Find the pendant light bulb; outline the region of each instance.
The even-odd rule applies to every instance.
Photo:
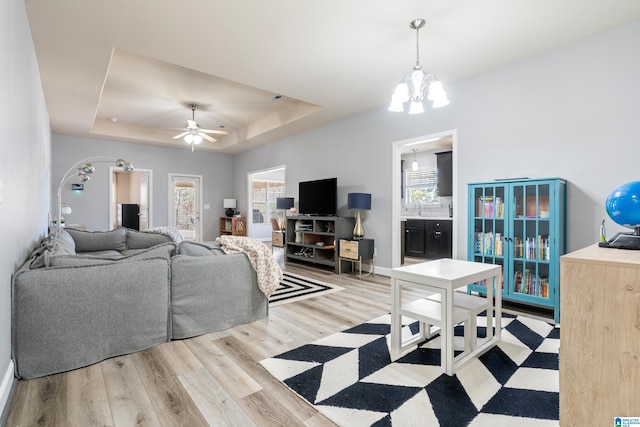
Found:
[[[414,156],[414,160],[412,164],[412,171],[417,171],[419,167],[418,163],[416,159],[416,149],[413,149]]]

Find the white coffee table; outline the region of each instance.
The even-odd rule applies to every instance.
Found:
[[[445,373],[452,376],[458,368],[470,360],[484,353],[500,341],[502,308],[501,291],[501,266],[453,259],[441,259],[395,268],[391,272],[392,303],[391,316],[391,359],[394,361],[416,348],[417,344],[426,338],[427,334],[421,327],[420,333],[403,342],[402,337],[402,315],[413,319],[424,318],[433,319],[440,322],[441,330],[441,365]],[[453,345],[454,327],[464,315],[470,316],[470,310],[465,311],[465,304],[455,304],[454,290],[458,288],[489,278],[486,296],[487,318],[487,336],[479,346],[474,345],[468,346],[470,337],[465,336],[465,352],[455,357]],[[402,288],[414,288],[426,290],[435,294],[439,294],[439,298],[413,301],[407,304],[402,304]],[[492,327],[495,315],[495,335]],[[496,290],[494,302],[494,286]],[[475,330],[471,336],[475,338]]]

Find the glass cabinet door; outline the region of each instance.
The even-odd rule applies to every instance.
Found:
[[[505,221],[505,207],[506,185],[499,185],[492,186],[480,186],[472,188],[472,196],[470,202],[474,213],[472,218],[473,238],[473,260],[477,262],[489,263],[502,266],[503,272],[503,278],[502,289],[504,289],[505,265],[504,261],[505,251],[505,237],[508,230]],[[486,286],[486,283],[478,283],[477,286]]]
[[[513,270],[510,275],[512,286],[510,292],[520,294],[534,298],[549,298],[549,269],[551,256],[550,251],[550,212],[549,208],[551,188],[549,183],[540,183],[516,185],[512,185],[512,201],[514,209],[513,228],[511,235],[513,244]]]

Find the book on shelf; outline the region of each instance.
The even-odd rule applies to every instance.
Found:
[[[535,275],[528,268],[523,271],[517,271],[514,276],[514,291],[519,293],[546,298],[549,298],[549,278]]]
[[[483,217],[488,218],[504,218],[504,203],[501,197],[486,196],[484,197],[479,197],[477,200],[476,212],[480,214],[481,213]]]
[[[494,233],[490,231],[485,233],[479,232],[475,232],[474,247],[474,252],[479,254],[500,256],[504,256],[504,239],[500,233]]]
[[[548,236],[539,235],[536,237],[531,237],[526,239],[524,243],[524,249],[519,251],[519,256],[516,252],[516,256],[531,260],[550,260],[550,244]],[[520,239],[520,244],[522,244],[522,239]]]

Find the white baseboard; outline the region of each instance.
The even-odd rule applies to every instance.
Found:
[[[0,387],[0,415],[2,415],[4,411],[9,410],[6,408],[13,385],[15,379],[14,372],[14,365],[13,360],[11,360],[4,375]]]
[[[390,277],[391,275],[391,270],[390,268],[382,267],[375,266],[375,271],[376,275],[380,275]],[[370,269],[370,265],[366,267],[368,268],[366,269]],[[363,264],[363,269],[364,271],[365,267]]]

